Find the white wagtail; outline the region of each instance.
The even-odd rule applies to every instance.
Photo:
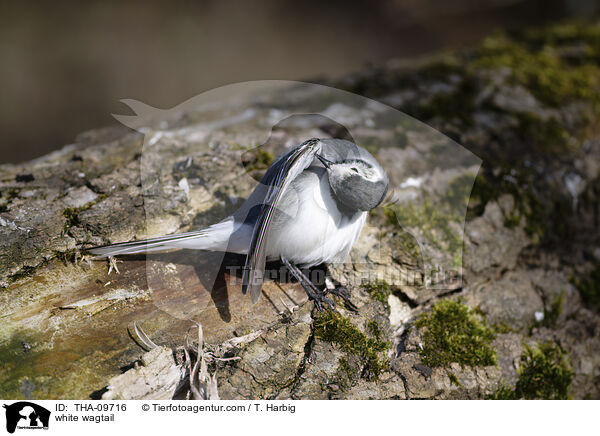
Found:
[[[175,248],[221,251],[247,255],[242,277],[242,293],[250,293],[252,301],[256,302],[260,297],[267,260],[280,260],[300,283],[320,309],[322,301],[332,304],[299,269],[317,265],[344,261],[358,237],[366,220],[368,211],[376,207],[383,201],[388,189],[388,177],[383,169],[368,151],[349,141],[338,139],[310,139],[295,147],[275,160],[251,195],[235,213],[220,222],[203,229],[144,240],[121,243],[88,249],[91,254],[105,256],[151,252]]]

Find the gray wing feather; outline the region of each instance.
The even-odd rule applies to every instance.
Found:
[[[321,144],[319,140],[309,140],[289,152],[273,164],[261,182],[267,186],[267,190],[263,204],[255,224],[247,255],[242,278],[242,291],[244,295],[249,292],[252,300],[255,304],[260,298],[265,270],[267,241],[269,228],[275,211],[276,211],[282,197],[292,181],[301,173],[313,163],[316,154],[320,152]]]

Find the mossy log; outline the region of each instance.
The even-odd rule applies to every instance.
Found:
[[[299,285],[276,278],[265,282],[265,297],[254,307],[241,293],[236,274],[219,269],[222,260],[205,253],[178,253],[125,259],[115,265],[80,258],[83,247],[177,232],[208,225],[228,215],[246,197],[274,156],[306,134],[301,123],[283,125],[262,148],[257,130],[286,105],[300,107],[307,96],[299,92],[266,96],[256,117],[249,117],[248,107],[181,111],[165,125],[149,123],[145,134],[117,126],[84,133],[72,145],[28,163],[0,166],[0,398],[99,398],[110,379],[131,366],[143,353],[127,332],[136,321],[156,343],[177,349],[196,320],[203,325],[207,347],[220,357],[237,359],[212,362],[221,398],[395,398],[500,398],[520,392],[522,397],[600,398],[600,325],[597,268],[600,258],[600,99],[600,25],[576,23],[492,36],[462,51],[407,62],[396,61],[349,76],[330,85],[366,96],[416,117],[459,143],[484,160],[471,194],[460,163],[446,162],[443,171],[426,170],[410,156],[431,137],[364,128],[365,144],[387,169],[399,192],[407,195],[374,211],[352,253],[351,262],[334,270],[334,277],[343,283],[363,269],[378,273],[379,281],[349,286],[358,314],[339,306],[339,315],[316,313]],[[395,284],[390,275],[398,271],[418,276],[427,263],[422,251],[423,240],[431,252],[462,266],[462,284],[438,292],[426,288],[422,282]],[[431,332],[444,331],[443,308],[456,307],[462,317],[453,317],[450,334],[484,334],[471,349],[486,356],[455,356],[431,339]],[[442,186],[443,196],[469,205],[463,237],[456,239],[456,225],[443,203],[411,202],[425,193],[435,202],[435,195],[403,182],[411,179]],[[339,126],[325,123],[309,127],[311,136],[340,136]],[[345,117],[350,109],[331,101],[331,111]],[[447,337],[447,343],[460,349],[465,338]],[[382,137],[391,138],[396,147],[377,146]],[[147,182],[150,175],[161,180],[160,190]],[[144,149],[148,136],[153,134],[155,149]],[[158,163],[160,171],[151,175],[143,169]],[[373,240],[380,241],[377,257],[372,256]],[[154,387],[162,398],[169,395],[163,386]],[[430,154],[432,167],[444,166]],[[528,371],[516,369],[524,361]],[[111,392],[113,399],[127,394]],[[356,338],[350,346],[343,338]]]

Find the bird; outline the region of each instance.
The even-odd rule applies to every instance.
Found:
[[[254,304],[260,299],[267,261],[281,261],[322,311],[324,301],[331,307],[333,303],[302,273],[302,268],[344,261],[357,240],[366,221],[368,212],[383,202],[389,188],[389,179],[384,169],[367,150],[348,140],[333,138],[311,138],[292,148],[275,159],[246,201],[230,216],[208,227],[192,231],[147,239],[90,248],[85,251],[96,256],[111,257],[119,255],[146,253],[178,248],[228,252],[247,255],[242,272],[242,294],[249,294]]]

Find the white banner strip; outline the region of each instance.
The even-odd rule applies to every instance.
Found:
[[[43,435],[135,435],[142,434],[171,436],[176,434],[207,435],[232,434],[237,431],[245,435],[286,435],[290,434],[321,435],[373,434],[382,431],[391,431],[407,435],[452,434],[468,435],[573,434],[598,434],[597,413],[598,401],[20,401],[0,400],[5,407],[0,419],[0,434],[13,434],[21,436],[36,434],[34,430],[45,429]]]

